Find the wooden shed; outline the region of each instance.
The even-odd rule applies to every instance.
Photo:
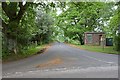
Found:
[[[85,38],[84,36],[84,41],[85,45],[105,45],[105,33],[103,32],[85,32],[84,34]]]

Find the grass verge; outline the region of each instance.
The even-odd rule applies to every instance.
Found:
[[[84,45],[79,45],[69,44],[70,46],[78,48],[85,50],[91,51],[94,52],[98,52],[112,54],[120,54],[120,52],[116,51],[113,46],[106,46],[103,48],[102,46],[98,46]]]
[[[9,55],[6,57],[2,59],[2,61],[3,63],[15,61],[19,60],[30,57],[34,55],[40,54],[45,52],[50,46],[51,45],[44,44],[46,45],[42,45],[35,47],[29,48],[29,49],[24,51],[24,53],[20,54],[21,53],[17,54],[13,54]]]

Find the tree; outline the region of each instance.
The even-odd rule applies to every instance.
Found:
[[[73,40],[78,40],[81,44],[82,45],[84,44],[84,40],[83,42],[84,36],[84,32],[91,31],[89,32],[94,31],[103,31],[102,29],[104,28],[102,27],[104,23],[102,25],[101,22],[105,22],[105,20],[104,20],[105,18],[103,20],[103,14],[105,11],[106,10],[107,10],[111,7],[107,7],[109,6],[109,4],[101,2],[92,2],[94,3],[86,2],[68,2],[70,3],[66,3],[66,7],[61,8],[61,9],[63,12],[59,15],[58,15],[56,20],[58,20],[58,23],[56,25],[61,28],[64,32],[65,37],[68,37]],[[99,29],[100,30],[95,30],[95,29]],[[108,18],[107,16],[106,20]]]
[[[115,31],[114,32],[114,37],[115,47],[117,51],[120,51],[120,1],[115,4],[118,6],[116,13],[113,17],[110,22],[111,22],[111,28],[112,26]]]
[[[51,15],[48,14],[44,12],[46,11],[37,10],[36,21],[36,25],[38,29],[37,32],[35,39],[36,38],[38,43],[40,44],[41,43],[47,43],[51,40],[50,39],[52,33],[52,29],[51,25],[53,24],[53,18],[49,16]]]
[[[3,29],[3,53],[13,53],[17,54],[18,53],[22,53],[21,51],[25,49],[25,48],[30,46],[36,41],[37,41],[39,45],[39,43],[46,43],[50,41],[50,36],[52,33],[52,31],[51,26],[53,22],[52,19],[48,13],[47,15],[47,11],[49,7],[46,5],[50,5],[51,4],[39,3],[35,3],[27,2],[24,6],[22,2],[14,2],[6,3],[8,2],[3,2],[2,8],[3,10],[1,18],[2,19]]]
[[[27,2],[24,6],[22,3],[23,2],[16,3],[18,2],[10,2],[8,5],[6,2],[2,2],[2,5],[3,13],[5,16],[5,18],[2,18],[2,22],[3,30],[2,31],[4,35],[5,40],[4,38],[5,42],[4,42],[6,46],[7,47],[5,47],[7,51],[9,47],[8,42],[9,44],[9,39],[12,39],[13,40],[13,44],[12,45],[13,49],[10,49],[16,54],[18,50],[17,47],[17,36],[16,38],[18,30],[18,26],[22,17],[24,14],[28,6],[28,4]]]

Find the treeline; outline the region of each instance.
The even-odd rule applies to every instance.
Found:
[[[36,47],[35,46],[47,43],[49,43],[51,40],[50,36],[51,38],[52,32],[53,32],[51,28],[53,23],[54,22],[52,17],[48,14],[46,8],[47,4],[41,3],[36,3],[26,2],[24,5],[23,2],[2,2],[2,17],[1,15],[2,23],[2,38],[3,36],[2,43],[2,53],[3,59],[6,56],[13,54],[22,54],[24,51],[25,50],[29,49],[32,46]]]
[[[115,49],[119,51],[120,49],[120,37],[118,32],[118,28],[120,25],[120,2],[107,2],[109,3],[101,2],[68,2],[66,3],[67,2],[63,3],[63,7],[59,7],[62,12],[62,13],[57,16],[56,17],[56,26],[55,24],[56,32],[56,37],[59,33],[59,37],[57,38],[61,38],[62,42],[63,41],[71,43],[79,44],[83,45],[84,43],[84,32],[103,32],[105,33],[107,38],[113,38],[114,40],[113,44],[114,42]],[[62,38],[64,36],[65,38]],[[64,35],[62,36],[60,35]]]
[[[83,38],[84,38],[83,34],[88,31],[90,32],[94,31],[95,32],[104,32],[106,33],[106,37],[112,37],[114,40],[115,49],[120,51],[120,34],[118,34],[118,28],[120,21],[120,2],[112,2],[108,3],[100,2],[62,2],[58,1],[50,2],[43,2],[45,1],[39,2],[34,2],[36,3],[30,2],[25,2],[27,3],[21,2],[11,2],[7,1],[9,2],[2,2],[0,5],[2,4],[2,6],[0,10],[2,11],[0,15],[2,22],[2,38],[3,36],[2,43],[2,52],[3,57],[7,55],[14,54],[20,54],[34,45],[35,46],[50,42],[56,40],[66,42],[74,43],[83,45],[84,43]]]

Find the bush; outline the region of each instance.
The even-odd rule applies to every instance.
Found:
[[[70,40],[69,43],[77,45],[80,45],[80,42],[77,40]]]
[[[120,34],[117,34],[119,35],[115,37],[115,47],[117,51],[120,51]]]

